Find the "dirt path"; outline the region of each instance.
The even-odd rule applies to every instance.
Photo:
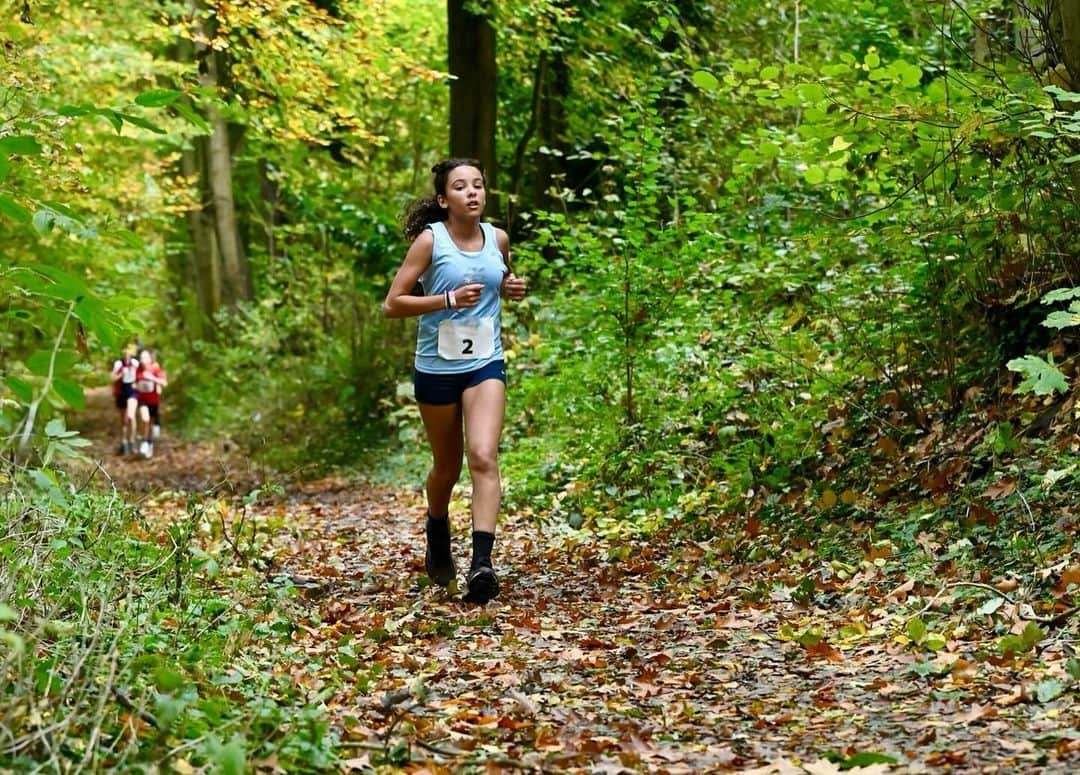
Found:
[[[242,494],[266,477],[266,472],[242,453],[236,446],[221,440],[178,443],[170,433],[168,410],[163,415],[164,428],[163,435],[155,444],[153,458],[146,460],[136,455],[121,456],[117,454],[119,439],[119,417],[109,388],[98,388],[86,391],[87,410],[71,417],[70,424],[93,442],[87,454],[100,463],[100,468],[93,473],[127,492],[145,495],[166,492],[211,492]]]
[[[889,772],[1073,772],[1080,766],[1080,738],[1073,692],[1040,702],[1037,682],[1060,674],[1059,661],[1072,646],[1071,633],[1060,632],[1033,658],[999,665],[980,657],[990,642],[950,632],[948,646],[936,652],[913,647],[903,636],[907,620],[938,592],[910,584],[871,559],[853,558],[854,576],[825,584],[811,606],[798,605],[791,594],[801,582],[779,561],[736,564],[722,560],[720,542],[680,543],[627,541],[621,553],[593,538],[520,515],[509,515],[500,527],[497,557],[504,589],[501,598],[483,607],[461,603],[455,596],[427,585],[423,577],[422,503],[417,493],[374,490],[337,477],[291,485],[284,497],[246,510],[234,506],[228,519],[258,526],[268,577],[288,577],[299,587],[293,646],[308,659],[282,669],[324,703],[341,731],[345,768],[449,772],[477,762],[491,771],[672,772],[754,771],[769,773]],[[152,462],[117,460],[105,440],[98,447],[114,480],[141,493],[178,492],[150,499],[161,513],[181,507],[182,492],[221,482],[252,484],[259,475],[241,455],[223,456],[215,446],[174,446],[166,440]],[[464,497],[453,503],[459,568],[467,562]],[[100,418],[85,425],[92,435],[109,426]],[[957,603],[956,595],[939,595],[933,605]],[[1018,612],[1011,626],[1024,626]]]

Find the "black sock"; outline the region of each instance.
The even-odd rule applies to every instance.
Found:
[[[495,538],[494,533],[474,530],[472,536],[472,545],[473,549],[472,566],[474,568],[481,566],[491,566],[491,555]]]
[[[449,551],[451,541],[448,517],[444,517],[440,519],[433,518],[428,512],[426,523],[426,534],[428,543],[433,551],[445,552]]]

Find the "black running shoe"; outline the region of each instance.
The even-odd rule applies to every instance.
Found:
[[[497,576],[493,568],[489,565],[479,565],[471,569],[467,578],[467,592],[464,598],[467,602],[486,603],[499,595],[499,584]]]
[[[449,544],[443,549],[434,551],[429,539],[425,557],[425,570],[432,582],[444,588],[456,579],[456,568]]]

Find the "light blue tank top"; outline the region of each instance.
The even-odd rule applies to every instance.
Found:
[[[485,287],[478,305],[469,309],[442,310],[420,316],[414,367],[420,372],[446,374],[469,372],[481,368],[489,363],[503,358],[501,339],[501,302],[499,291],[506,269],[501,251],[498,246],[494,227],[486,222],[480,224],[484,239],[483,249],[474,252],[461,250],[452,240],[443,221],[428,225],[434,236],[431,264],[421,276],[420,281],[426,295],[437,295],[470,283],[483,283]],[[494,350],[486,357],[461,357],[451,360],[439,355],[439,325],[447,320],[470,324],[490,320],[494,330]]]

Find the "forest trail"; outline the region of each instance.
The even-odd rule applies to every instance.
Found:
[[[1075,772],[1080,741],[1068,734],[1071,696],[1044,703],[1028,663],[994,665],[959,646],[934,652],[912,648],[899,635],[917,610],[956,602],[956,592],[916,588],[869,559],[846,581],[836,576],[808,606],[796,603],[798,579],[780,557],[741,563],[722,559],[719,542],[630,541],[626,550],[614,553],[601,541],[512,513],[500,526],[496,555],[504,593],[486,606],[469,605],[427,583],[423,576],[422,501],[418,491],[390,492],[337,477],[288,484],[283,495],[244,506],[239,500],[261,477],[247,458],[216,443],[186,444],[165,435],[152,461],[117,458],[113,448],[115,417],[105,391],[94,391],[80,423],[112,481],[135,496],[148,520],[165,524],[183,514],[191,494],[200,496],[208,520],[227,525],[238,557],[256,551],[268,584],[290,579],[298,591],[287,614],[297,624],[279,670],[326,707],[340,734],[345,770],[447,773],[474,763],[492,771],[697,773],[734,770],[765,773],[896,772]],[[466,500],[452,503],[458,571],[467,563]],[[1069,645],[1056,638],[1044,647],[1042,659],[1060,656]],[[245,671],[242,646],[235,661],[239,676]]]

